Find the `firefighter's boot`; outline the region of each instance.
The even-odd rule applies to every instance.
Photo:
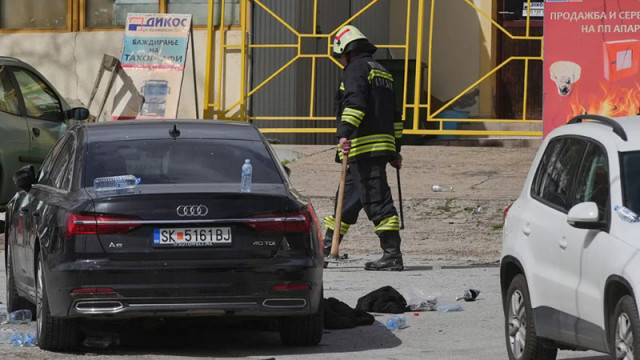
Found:
[[[324,246],[323,251],[324,249],[324,254],[325,258],[329,256],[331,252],[332,243],[334,231],[331,229],[328,229],[327,227],[323,242]],[[340,235],[339,240],[340,244],[343,238],[343,235]]]
[[[379,232],[380,241],[380,245],[383,251],[382,257],[378,260],[365,263],[365,270],[384,271],[401,271],[404,269],[401,251],[400,250],[401,239],[398,231],[388,231]]]

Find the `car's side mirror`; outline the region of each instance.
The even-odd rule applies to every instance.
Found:
[[[18,170],[13,176],[14,182],[18,188],[24,191],[29,192],[32,186],[36,182],[36,178],[35,171],[33,165],[25,165]]]
[[[602,229],[607,225],[599,220],[599,211],[595,202],[584,202],[574,205],[569,211],[567,218],[567,222],[573,227],[581,229]]]
[[[76,107],[66,111],[66,116],[68,119],[77,120],[85,120],[89,118],[90,114],[89,110],[87,108],[81,107]]]

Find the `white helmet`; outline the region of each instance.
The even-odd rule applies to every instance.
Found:
[[[352,43],[357,40],[364,40],[368,42],[368,40],[364,34],[354,26],[348,25],[341,28],[336,34],[333,41],[333,56],[336,57],[345,54],[349,51],[353,50],[353,48],[347,49],[348,45]]]

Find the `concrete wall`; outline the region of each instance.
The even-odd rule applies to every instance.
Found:
[[[87,105],[104,53],[120,58],[123,36],[123,31],[104,31],[101,32],[51,33],[32,33],[4,34],[0,36],[0,55],[16,57],[35,67],[49,80],[66,99]],[[199,115],[202,118],[206,64],[206,30],[195,30],[194,38],[196,74]],[[189,48],[182,89],[178,117],[183,118],[196,118],[195,99],[191,51]],[[239,77],[240,69],[239,52],[230,52],[227,56],[225,76],[231,77],[231,81],[227,81],[225,103],[235,102],[239,97]],[[124,84],[118,79],[115,83],[109,100],[106,105],[108,119],[113,106],[113,97]],[[98,110],[99,102],[106,84],[107,76],[105,76],[99,91],[91,108],[93,114]],[[229,43],[236,43],[240,41],[240,31],[229,31],[227,35]],[[217,89],[212,89],[212,93],[215,97]],[[220,36],[216,36],[216,45]]]

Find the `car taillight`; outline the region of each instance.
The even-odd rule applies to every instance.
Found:
[[[141,226],[137,218],[116,216],[95,215],[77,214],[67,214],[67,223],[66,236],[69,237],[76,235],[103,234],[122,234],[127,233]]]
[[[311,204],[307,204],[307,209],[311,217],[311,221],[315,224],[319,244],[319,248],[322,249],[324,245],[323,242],[323,237],[321,231],[320,223],[319,222],[316,214]]]
[[[311,232],[311,218],[306,208],[302,210],[297,212],[270,214],[263,215],[253,218],[254,220],[246,223],[244,223],[259,232]]]
[[[513,203],[512,203],[506,207],[504,211],[503,220],[503,226],[506,220],[506,218],[511,207],[512,207]]]

